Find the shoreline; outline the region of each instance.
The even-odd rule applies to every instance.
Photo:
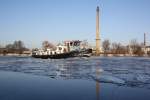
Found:
[[[3,55],[5,54],[0,54],[1,57],[9,56],[9,57],[13,56],[12,57],[14,56],[23,57],[30,57],[32,55],[30,54],[14,54],[10,53],[12,54],[7,54]]]

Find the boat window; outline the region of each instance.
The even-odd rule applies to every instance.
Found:
[[[66,48],[64,48],[63,52],[64,50],[64,54],[66,52]]]
[[[70,46],[74,45],[72,44],[74,43],[70,42]]]
[[[60,48],[59,46],[59,50],[62,50],[61,46]]]

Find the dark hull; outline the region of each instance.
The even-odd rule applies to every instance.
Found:
[[[47,55],[32,55],[32,57],[36,58],[49,59],[47,58],[54,59],[60,59],[65,58],[74,57],[79,53],[77,52],[74,51],[74,52],[63,53],[61,54]]]
[[[77,51],[73,51],[65,53],[58,54],[50,55],[32,55],[32,57],[36,58],[49,59],[47,58],[52,59],[59,59],[73,57],[80,57],[81,55],[79,54],[91,53],[92,52],[91,49],[85,49],[87,50]],[[88,57],[90,56],[84,55],[82,56],[84,57]]]

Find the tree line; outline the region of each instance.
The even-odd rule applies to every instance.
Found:
[[[124,45],[120,43],[115,42],[111,43],[109,39],[107,39],[102,42],[102,47],[104,55],[108,56],[106,55],[111,54],[115,54],[113,55],[118,54],[129,54],[135,56],[142,56],[146,54],[147,54],[150,55],[148,54],[150,53],[145,51],[145,47],[144,43],[140,43],[135,39],[132,40],[128,43],[130,44]]]
[[[102,52],[100,52],[106,56],[109,54],[113,54],[114,56],[120,54],[132,56],[145,56],[143,55],[148,54],[150,57],[150,52],[145,50],[145,46],[144,43],[141,43],[139,42],[135,39],[130,40],[129,44],[127,44],[125,45],[119,42],[113,42],[111,43],[109,39],[107,39],[103,41],[102,44]],[[56,46],[48,41],[44,41],[43,40],[42,45],[43,50],[51,49],[52,50],[56,50]],[[82,44],[82,46],[86,44],[87,47],[88,45],[87,41],[83,41]]]
[[[29,50],[30,49],[26,48],[23,42],[24,41],[19,40],[17,41],[15,41],[11,44],[9,44],[5,45],[2,49],[2,46],[0,46],[0,54],[4,54],[11,53],[21,54],[25,51]]]

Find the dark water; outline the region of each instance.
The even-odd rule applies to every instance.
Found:
[[[37,59],[29,57],[0,57],[0,83],[4,83],[0,85],[0,100],[25,100],[29,99],[34,100],[134,100],[132,99],[139,100],[150,100],[150,58],[145,58],[141,57],[137,58],[133,57],[112,57],[108,58],[104,57],[79,58],[59,59],[52,60],[50,59]]]

